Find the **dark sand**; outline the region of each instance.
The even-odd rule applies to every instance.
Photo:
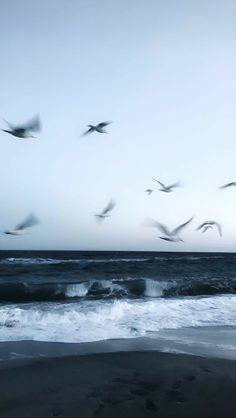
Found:
[[[185,355],[154,352],[143,352],[107,353],[42,360],[37,360],[29,364],[18,362],[0,370],[0,418],[25,418],[64,417],[73,418],[102,417],[111,418],[152,417],[225,418],[236,418],[236,362],[230,360],[214,359]]]

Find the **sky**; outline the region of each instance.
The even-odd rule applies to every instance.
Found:
[[[0,4],[0,54],[1,58],[0,101],[0,123],[6,128],[3,118],[18,125],[38,113],[43,127],[37,139],[18,139],[3,132],[0,133],[0,155],[1,201],[0,232],[12,228],[33,212],[41,222],[22,237],[0,234],[0,249],[117,250],[187,251],[236,251],[236,188],[222,191],[218,187],[225,183],[236,180],[235,156],[236,142],[235,114],[236,108],[236,2],[232,0],[121,0],[117,1],[103,0],[10,0],[6,2],[2,0]],[[158,239],[159,233],[155,228],[145,228],[142,223],[149,216],[173,228],[193,216],[194,221],[182,233],[183,243],[169,243]],[[102,210],[111,197],[118,203],[111,217],[98,225],[93,214]],[[88,124],[96,124],[105,120],[113,121],[106,135],[97,133],[81,137]],[[212,218],[223,225],[222,239],[214,229],[202,234],[194,229],[201,223]],[[159,192],[152,176],[167,184],[181,181],[182,187],[169,194]],[[145,194],[147,187],[156,189],[150,197]]]

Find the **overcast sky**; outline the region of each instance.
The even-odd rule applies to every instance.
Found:
[[[236,189],[218,190],[219,185],[236,180],[236,131],[235,122],[236,100],[236,2],[232,0],[121,0],[117,1],[105,0],[1,0],[0,5],[0,54],[1,58],[0,103],[0,117],[18,124],[39,113],[42,121],[42,131],[37,139],[19,140],[5,133],[0,133],[0,147],[1,203],[0,230],[12,228],[33,211],[42,222],[23,237],[0,236],[0,249],[156,250],[179,251],[236,251]],[[169,243],[159,240],[157,230],[140,226],[144,219],[150,216],[173,227],[193,216],[195,221],[183,233],[184,243]],[[167,184],[180,180],[184,186],[173,193],[165,194],[157,190],[149,197],[143,192],[147,188],[156,187],[152,175]],[[111,197],[117,201],[113,216],[99,226],[94,219],[94,214],[102,209]],[[109,135],[94,134],[80,138],[87,124],[95,124],[104,120],[114,121],[108,128]],[[194,231],[198,224],[209,219],[215,219],[223,224],[223,238],[212,229],[205,234]],[[6,127],[2,119],[2,128]]]

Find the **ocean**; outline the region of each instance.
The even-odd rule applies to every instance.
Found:
[[[161,339],[163,350],[171,349],[162,342],[168,340],[184,342],[192,347],[199,341],[208,346],[235,351],[236,347],[235,335],[236,317],[236,254],[200,253],[117,252],[0,251],[0,342],[21,341],[36,341],[70,343],[80,343],[124,339],[131,339],[147,337],[153,341]]]

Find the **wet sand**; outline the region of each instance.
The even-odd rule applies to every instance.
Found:
[[[236,361],[148,351],[150,352],[133,352],[107,353],[39,360],[33,360],[26,365],[25,360],[8,363],[1,363],[0,378],[0,418],[22,418],[33,417],[37,418],[58,417],[78,418],[97,417],[107,418],[116,417],[128,418],[159,417],[167,418],[181,417],[202,418],[235,417]]]

